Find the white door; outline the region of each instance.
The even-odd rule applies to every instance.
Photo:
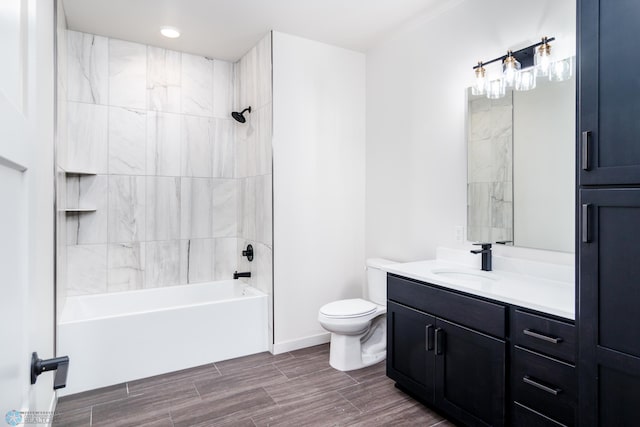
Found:
[[[17,415],[11,411],[50,411],[53,395],[51,374],[42,375],[35,386],[30,385],[30,355],[36,350],[43,359],[53,357],[54,316],[53,311],[53,37],[53,2],[49,0],[0,0],[0,343],[0,423],[13,424],[26,414]]]

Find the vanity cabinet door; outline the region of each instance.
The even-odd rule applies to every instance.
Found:
[[[581,214],[579,244],[579,336],[580,356],[578,360],[580,376],[579,383],[579,426],[620,426],[637,424],[637,411],[640,400],[640,299],[640,244],[638,240],[640,227],[640,189],[590,189],[580,191]]]
[[[387,340],[387,375],[399,383],[410,392],[418,396],[428,403],[434,403],[434,358],[436,317],[432,316],[393,302],[389,301],[387,305],[387,322],[388,327]]]
[[[505,422],[505,397],[506,367],[505,363],[506,345],[505,341],[488,336],[462,326],[437,318],[437,325],[435,333],[436,387],[436,404],[459,420],[470,426],[503,426]]]
[[[579,36],[578,40],[579,74],[578,82],[579,122],[578,144],[579,148],[579,175],[580,185],[622,184],[640,184],[640,80],[638,74],[640,63],[637,46],[637,33],[640,14],[640,2],[636,0],[579,0],[578,5]]]

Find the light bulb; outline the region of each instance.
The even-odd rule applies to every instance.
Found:
[[[551,47],[549,43],[547,37],[542,37],[542,44],[536,49],[534,59],[535,64],[537,68],[537,74],[543,76],[547,76],[549,72],[549,68],[551,63]]]
[[[518,75],[517,71],[520,69],[521,65],[512,55],[512,51],[508,51],[507,57],[503,60],[503,68],[504,82],[506,87],[510,88],[515,86]]]
[[[475,70],[475,74],[476,78],[472,87],[472,95],[481,95],[485,94],[486,88],[486,69],[482,66],[482,62],[478,62],[478,66]]]

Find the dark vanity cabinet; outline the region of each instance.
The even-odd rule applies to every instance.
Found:
[[[582,189],[579,195],[584,208],[579,248],[580,366],[580,378],[581,426],[614,426],[633,425],[637,423],[637,412],[640,401],[640,245],[638,241],[640,234],[640,188],[617,188],[613,189]]]
[[[387,375],[395,381],[399,387],[466,426],[576,426],[577,391],[576,356],[576,332],[573,322],[525,309],[441,288],[427,283],[389,274],[387,292],[388,296],[387,315]]]
[[[506,355],[507,349],[505,339],[505,306],[429,286],[423,283],[400,277],[388,275],[388,342],[387,375],[396,381],[399,386],[426,403],[443,411],[467,425],[474,426],[505,426]]]
[[[578,139],[579,153],[579,185],[598,185],[615,184],[634,185],[640,183],[640,93],[638,42],[638,24],[640,20],[640,3],[636,0],[578,0],[578,69],[579,135]]]
[[[637,46],[640,2],[636,0],[578,0],[578,124],[577,147],[579,190],[577,212],[577,283],[579,347],[579,425],[584,426],[624,426],[637,424],[637,410],[640,399],[640,256],[640,133],[640,57]]]

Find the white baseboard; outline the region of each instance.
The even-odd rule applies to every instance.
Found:
[[[275,355],[290,351],[322,344],[326,343],[330,341],[330,333],[327,332],[307,337],[282,342],[278,343],[274,343],[272,353]]]

